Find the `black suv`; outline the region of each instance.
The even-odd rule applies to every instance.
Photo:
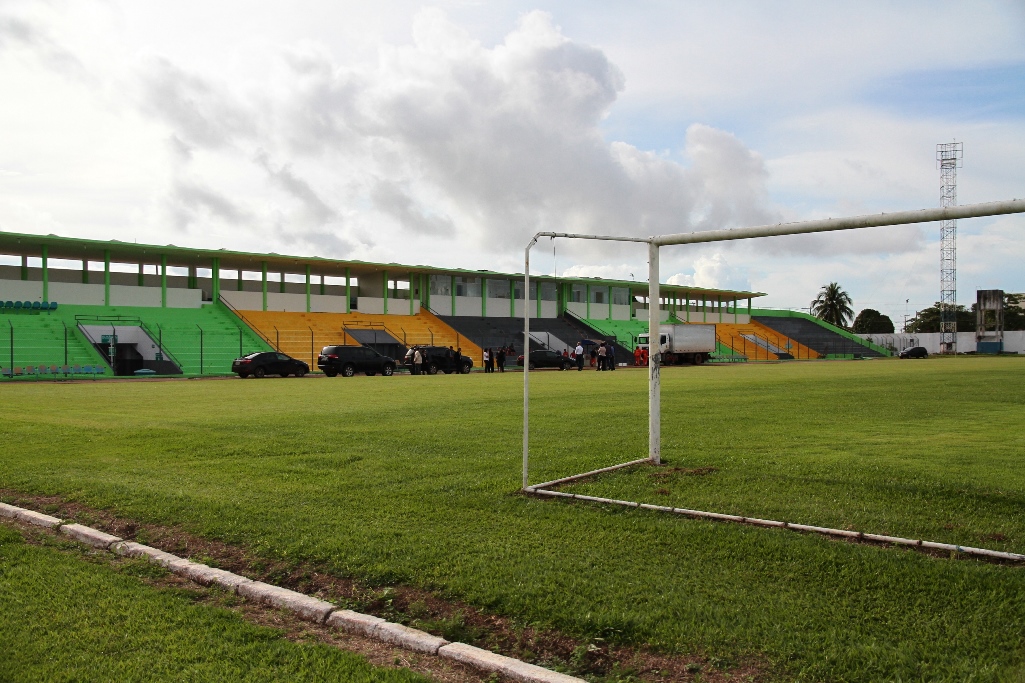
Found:
[[[457,358],[454,350],[440,346],[418,346],[423,359],[422,370],[425,374],[434,375],[441,371],[448,375],[454,372],[465,374],[470,372],[473,366],[473,361],[469,356],[461,355]],[[412,370],[412,356],[407,356],[407,365]]]
[[[905,349],[899,353],[899,358],[905,359],[926,358],[928,357],[928,351],[923,347],[918,346]]]
[[[395,368],[395,361],[368,347],[350,345],[348,346],[328,346],[323,348],[317,363],[318,367],[329,377],[334,377],[340,374],[346,377],[351,377],[357,372],[365,372],[369,377],[379,373],[385,376],[393,375]]]

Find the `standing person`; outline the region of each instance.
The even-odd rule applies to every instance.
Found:
[[[446,352],[446,363],[448,367],[454,371],[458,372],[458,364],[456,360],[455,352],[452,346],[449,346]]]
[[[498,368],[500,373],[504,373],[504,368],[506,357],[506,350],[504,347],[500,347],[497,353],[497,362]]]
[[[578,371],[582,371],[584,362],[584,352],[583,347],[581,342],[578,343],[574,350],[575,357],[577,369]]]
[[[420,375],[422,368],[423,357],[419,348],[415,347],[413,358],[413,375]]]
[[[615,343],[611,342],[607,346],[607,359],[608,369],[612,371],[616,370],[615,353]]]
[[[598,361],[597,370],[602,371],[606,370],[606,366],[607,352],[605,342],[601,342],[596,352]]]
[[[596,366],[597,358],[597,351],[594,345],[592,345],[590,351],[589,358],[590,356],[590,367],[594,368]]]
[[[490,361],[490,348],[485,348],[483,352],[483,357],[484,373],[491,373]]]
[[[635,367],[639,367],[643,364],[641,362],[642,350],[640,346],[636,346],[634,351],[634,355]]]

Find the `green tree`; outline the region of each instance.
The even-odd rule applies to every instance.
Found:
[[[849,319],[853,317],[852,301],[849,295],[834,281],[828,285],[824,286],[816,298],[811,304],[811,313],[822,320],[840,328],[847,329]]]
[[[880,334],[895,333],[894,325],[891,319],[887,316],[874,309],[864,309],[856,317],[852,326],[852,331],[861,334]]]
[[[932,306],[919,311],[908,321],[907,332],[920,333],[940,332],[940,305],[938,301]],[[955,309],[958,332],[975,331],[975,312],[962,305],[957,305]]]

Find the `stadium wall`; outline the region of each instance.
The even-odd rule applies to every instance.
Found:
[[[898,352],[906,348],[917,346],[922,346],[931,354],[940,354],[940,333],[895,333],[893,334],[859,334],[858,336],[880,346]],[[1025,331],[1004,331],[1004,353],[1025,354]],[[958,332],[957,337],[957,349],[959,353],[976,352],[975,332]]]

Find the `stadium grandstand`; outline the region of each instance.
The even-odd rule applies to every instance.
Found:
[[[522,274],[200,249],[0,232],[0,372],[5,378],[82,376],[229,375],[232,359],[250,352],[276,350],[308,362],[315,371],[318,351],[326,345],[369,345],[399,357],[412,345],[453,346],[480,365],[484,348],[502,346],[523,353],[522,316],[531,316],[531,347],[564,351],[583,339],[615,343],[619,362],[631,361],[638,335],[647,332],[648,307],[646,283],[595,278],[532,276],[529,293],[523,291]],[[659,305],[665,322],[715,324],[718,348],[711,361],[754,361],[888,355],[886,350],[804,314],[751,308],[753,300],[765,294],[663,284]]]

